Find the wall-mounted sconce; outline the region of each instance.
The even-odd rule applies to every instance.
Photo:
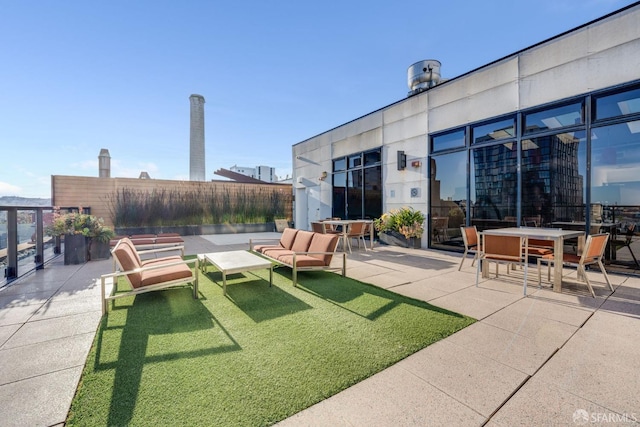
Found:
[[[404,152],[405,151],[399,150],[397,152],[397,170],[404,170],[406,167],[406,156]]]
[[[414,160],[411,162],[411,166],[415,168],[417,168],[421,166],[421,164],[420,160]]]
[[[328,175],[326,171],[323,171],[320,176],[319,179],[320,181],[324,181],[327,177],[327,175]]]

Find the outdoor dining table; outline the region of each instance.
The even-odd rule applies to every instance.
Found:
[[[487,235],[514,236],[525,237],[531,239],[550,240],[554,242],[554,260],[553,283],[553,290],[557,292],[561,292],[562,283],[563,255],[563,249],[564,239],[578,237],[584,237],[584,231],[576,230],[569,230],[533,227],[509,227],[507,228],[492,229],[482,231],[482,234]]]
[[[341,229],[341,237],[343,241],[343,251],[346,252],[347,248],[348,231],[350,224],[356,222],[364,222],[370,224],[369,230],[370,234],[370,249],[373,249],[374,241],[374,229],[372,220],[364,219],[360,219],[358,220],[323,220],[322,223],[327,224],[338,226],[342,226]]]

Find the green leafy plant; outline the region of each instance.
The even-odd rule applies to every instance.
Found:
[[[104,220],[89,214],[81,213],[83,208],[79,208],[79,212],[73,212],[61,214],[59,209],[55,209],[52,223],[46,229],[47,234],[53,236],[59,236],[69,234],[81,234],[86,237],[101,242],[108,242],[115,234],[112,229],[104,225]]]
[[[424,226],[425,216],[422,212],[410,207],[403,207],[399,209],[395,209],[383,214],[381,217],[374,220],[374,227],[379,232],[388,232],[395,231],[400,233],[406,238],[410,238],[414,237],[421,238],[424,232]]]

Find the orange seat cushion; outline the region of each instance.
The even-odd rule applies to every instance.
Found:
[[[295,240],[298,231],[297,229],[289,228],[285,228],[282,234],[279,242],[281,247],[287,249],[291,249]]]
[[[291,250],[297,253],[302,252],[306,252],[310,245],[312,238],[317,234],[309,231],[303,230],[299,230],[296,234],[295,240],[292,246],[291,245]]]
[[[324,261],[315,257],[307,255],[296,255],[296,266],[299,267],[324,266],[325,266]],[[279,261],[285,264],[293,265],[293,254],[283,254],[275,258]]]
[[[174,265],[141,272],[141,280],[138,287],[142,287],[177,280],[191,278],[192,276],[192,270],[185,264]]]
[[[335,234],[318,234],[316,233],[313,237],[310,245],[308,251],[310,253],[309,256],[320,259],[326,266],[330,265],[333,253],[337,247],[339,236]],[[329,252],[328,254],[314,254],[310,252]]]

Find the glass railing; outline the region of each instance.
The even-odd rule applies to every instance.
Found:
[[[53,216],[53,207],[5,206],[0,206],[0,288],[21,276],[37,269],[43,268],[45,263],[52,259],[60,253],[60,247],[55,242],[60,240],[46,234],[46,226],[51,223]]]

